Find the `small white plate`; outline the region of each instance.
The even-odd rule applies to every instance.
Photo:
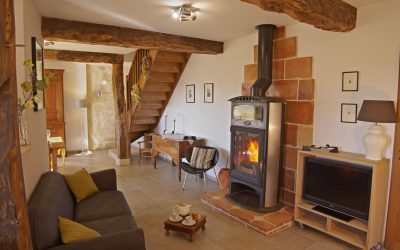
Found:
[[[182,220],[183,218],[180,216],[179,216],[176,218],[175,219],[172,215],[171,217],[170,215],[169,220],[173,222],[178,222]]]
[[[191,221],[185,219],[185,220],[182,221],[182,224],[186,226],[192,226],[196,224],[196,221],[195,220],[191,220]]]

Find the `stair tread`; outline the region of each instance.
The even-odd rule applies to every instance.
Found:
[[[133,124],[137,125],[150,124],[154,124],[158,121],[154,118],[134,118],[133,120]]]
[[[156,72],[174,73],[178,73],[181,72],[181,65],[180,63],[168,62],[159,61],[155,61],[155,62],[152,66],[151,71]]]
[[[162,113],[167,105],[171,95],[175,88],[177,83],[181,76],[188,60],[191,54],[181,52],[157,51],[156,55],[149,73],[149,76],[146,82],[143,82],[142,97],[141,102],[134,111],[130,131],[130,140],[139,138],[147,131],[153,130],[161,118]]]
[[[150,128],[150,126],[146,125],[142,125],[134,124],[131,127],[130,132],[133,133],[133,132],[148,131]]]
[[[150,74],[149,81],[154,82],[171,82],[171,83],[176,81],[176,75],[175,73],[159,72],[153,72],[153,70]]]
[[[186,62],[186,53],[178,52],[163,51],[159,51],[157,55],[156,61],[169,62],[183,63]]]

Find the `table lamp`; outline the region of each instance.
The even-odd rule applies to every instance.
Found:
[[[381,125],[378,125],[378,123],[392,123],[396,122],[396,116],[394,103],[393,101],[375,100],[364,100],[363,102],[357,119],[361,121],[372,122],[376,123],[369,128],[368,133],[364,137],[364,145],[366,149],[366,159],[373,160],[381,160],[384,153],[384,150],[388,142],[387,137],[383,133],[383,129]]]

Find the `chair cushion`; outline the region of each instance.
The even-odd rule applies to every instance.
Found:
[[[82,169],[74,173],[69,175],[65,175],[64,177],[69,187],[73,193],[75,197],[77,202],[79,202],[91,196],[99,191],[92,178],[85,168]]]
[[[102,236],[98,233],[98,232],[86,226],[68,219],[60,217],[58,217],[58,222],[62,240],[64,244],[67,244],[75,242],[94,238]]]
[[[82,224],[97,231],[103,235],[110,234],[117,232],[133,229],[136,229],[137,227],[136,223],[132,215],[121,215],[121,216],[117,216],[113,217],[90,221],[82,222]]]
[[[97,220],[97,219],[106,218],[122,215],[131,215],[131,211],[124,196],[122,192],[118,191],[103,191],[97,193],[90,197],[82,201],[76,205],[75,209],[74,220],[79,222]]]
[[[192,166],[194,168],[201,169],[205,169],[209,167],[208,165],[210,161],[212,161],[214,157],[215,153],[215,149],[209,149],[194,147],[192,153],[192,155],[190,161],[190,166]]]

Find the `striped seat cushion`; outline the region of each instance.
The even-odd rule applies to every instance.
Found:
[[[194,168],[201,169],[205,169],[209,167],[209,163],[213,160],[215,153],[215,149],[209,149],[194,147],[192,153],[192,155],[190,161],[190,166],[192,166]]]

